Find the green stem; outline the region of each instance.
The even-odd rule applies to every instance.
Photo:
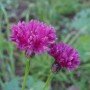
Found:
[[[52,73],[51,71],[48,77],[44,87],[43,90],[47,90],[48,86],[49,87],[52,77]]]
[[[27,58],[26,62],[25,75],[23,80],[22,89],[23,90],[25,90],[25,87],[27,79],[29,72],[30,64],[30,60],[28,59]]]

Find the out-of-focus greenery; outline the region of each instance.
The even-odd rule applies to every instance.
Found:
[[[17,48],[10,40],[10,26],[14,23],[18,22],[19,20],[23,20],[28,21],[31,19],[38,19],[45,22],[53,25],[56,29],[56,31],[58,35],[59,41],[63,41],[72,45],[79,51],[80,55],[81,63],[78,69],[72,72],[70,72],[62,70],[58,73],[53,75],[53,77],[52,81],[48,90],[58,90],[90,90],[90,0],[0,0],[0,90],[20,90],[21,88],[22,78],[24,74],[25,63],[26,57],[25,57],[23,52],[20,52]],[[43,90],[44,85],[47,78],[53,62],[54,60],[53,58],[46,54],[40,56],[36,56],[31,60],[30,69],[30,73],[28,78],[26,90]]]

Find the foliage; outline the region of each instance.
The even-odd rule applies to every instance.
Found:
[[[77,41],[76,43],[76,47],[77,47],[79,51],[81,56],[81,60],[83,60],[85,62],[89,61],[90,57],[90,47],[89,49],[90,45],[90,35],[82,35],[84,36],[80,36]]]
[[[83,10],[77,13],[73,20],[72,21],[72,22],[71,26],[77,30],[79,30],[85,28],[84,33],[90,33],[90,28],[89,30],[90,26],[89,24],[90,22],[90,9],[87,9]]]
[[[42,90],[45,84],[43,84],[45,83],[39,80],[37,80],[31,76],[29,76],[27,81],[27,85],[26,88],[27,86],[26,90]],[[6,82],[4,85],[3,90],[14,90],[12,89],[16,90],[20,90],[21,88],[21,78],[19,77],[15,77],[15,78],[10,81],[11,82]]]

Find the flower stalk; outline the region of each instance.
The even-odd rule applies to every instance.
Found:
[[[26,83],[30,69],[30,60],[28,59],[27,58],[26,63],[25,74],[22,85],[22,90],[25,90]]]
[[[43,90],[47,90],[47,89],[49,86],[52,79],[52,72],[50,70],[50,74],[49,74],[44,87]]]

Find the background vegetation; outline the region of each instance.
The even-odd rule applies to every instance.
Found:
[[[13,23],[17,23],[19,20],[23,21],[28,21],[31,19],[38,19],[54,26],[55,27],[60,41],[63,40],[63,41],[72,45],[79,51],[81,60],[81,63],[78,69],[72,72],[70,72],[62,70],[58,73],[53,75],[53,78],[49,87],[48,90],[90,90],[90,0],[0,0],[0,90],[19,90],[21,89],[22,77],[24,75],[25,61],[26,59],[23,52],[20,52],[14,44],[10,42],[9,35],[10,37],[10,27]],[[45,54],[41,56],[36,56],[31,60],[30,73],[28,78],[26,90],[44,90],[42,89],[49,74],[50,69],[53,62],[54,61],[52,57],[51,57],[46,54]]]

